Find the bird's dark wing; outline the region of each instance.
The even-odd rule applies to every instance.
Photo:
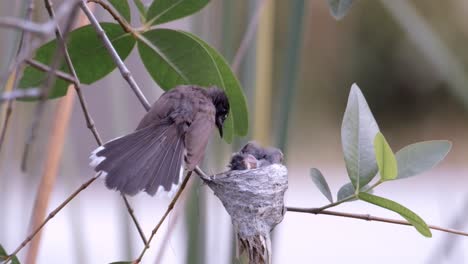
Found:
[[[183,157],[184,143],[182,138],[179,134],[177,127],[172,122],[161,122],[159,123],[150,125],[138,130],[131,134],[118,138],[107,143],[93,152],[91,165],[94,165],[96,171],[102,171],[107,173],[106,180],[106,186],[111,189],[116,189],[126,194],[133,195],[142,190],[146,191],[148,194],[153,195],[157,192],[159,186],[168,191],[180,181],[182,159]]]
[[[189,170],[193,170],[200,162],[203,158],[208,141],[215,127],[215,109],[211,104],[211,109],[207,109],[207,111],[201,111],[197,113],[194,120],[189,127],[185,135],[185,143],[186,153],[185,157],[186,167]],[[209,106],[207,105],[203,107],[209,108]]]

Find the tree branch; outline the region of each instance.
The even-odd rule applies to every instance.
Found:
[[[128,212],[133,222],[136,227],[142,241],[143,241],[144,245],[146,245],[148,244],[148,240],[147,240],[142,228],[134,214],[134,210],[131,206],[125,194],[121,193],[121,197],[122,197]]]
[[[133,32],[128,23],[124,20],[122,18],[119,14],[117,14],[111,6],[104,2],[100,0],[88,0],[88,4],[90,2],[100,5],[103,8],[118,22],[125,32],[130,33],[132,33]]]
[[[101,146],[103,143],[92,118],[88,111],[87,104],[82,93],[81,84],[78,77],[70,56],[67,49],[66,45],[61,32],[59,26],[57,26],[56,31],[56,36],[61,48],[65,58],[67,65],[75,80],[74,87],[79,99],[80,105],[82,109],[88,129],[91,131],[98,145]],[[125,205],[141,237],[144,244],[146,245],[147,241],[141,227],[134,214],[134,211],[124,194],[121,193],[121,197],[123,198]],[[45,5],[51,19],[55,19],[55,14],[50,0],[45,0]]]
[[[304,213],[314,214],[316,215],[320,214],[336,216],[350,218],[359,219],[369,221],[385,222],[386,223],[402,225],[413,226],[409,222],[402,220],[392,219],[374,216],[367,214],[359,214],[340,212],[334,211],[324,210],[320,208],[304,208],[290,207],[286,207],[287,211],[291,212]],[[461,231],[453,229],[445,228],[433,225],[427,225],[431,229],[463,236],[468,236],[468,233]]]
[[[44,84],[42,91],[40,95],[40,100],[36,107],[34,118],[31,126],[30,133],[26,142],[24,150],[23,155],[21,167],[24,172],[26,169],[26,163],[28,158],[29,150],[35,138],[35,134],[38,126],[40,118],[44,110],[45,102],[53,88],[54,83],[55,85],[56,75],[52,73],[55,72],[59,67],[61,62],[64,55],[63,51],[57,47],[53,56],[51,67]],[[75,3],[69,12],[69,17],[66,23],[65,27],[65,31],[63,40],[66,41],[69,34],[75,22],[78,12],[78,3]]]
[[[13,62],[11,66],[13,70],[9,75],[6,87],[5,86],[4,92],[10,92],[14,90],[17,85],[19,78],[18,78],[24,67],[20,64],[16,65]],[[3,144],[11,115],[13,110],[13,102],[14,101],[10,100],[5,107],[5,117],[4,117],[2,129],[0,137],[0,149]],[[28,54],[30,51],[30,34],[26,31],[22,31],[20,43],[17,51],[16,56],[19,57],[23,56],[23,54]],[[29,0],[27,4],[27,9],[25,15],[25,19],[29,22],[32,18],[32,14],[34,7],[34,0]]]
[[[80,3],[82,9],[85,13],[90,21],[91,24],[95,29],[99,37],[102,41],[105,47],[108,51],[116,64],[123,77],[128,83],[139,100],[147,112],[151,107],[147,100],[141,91],[130,72],[123,62],[114,48],[111,42],[95,17],[86,4],[85,0],[81,0]]]
[[[172,210],[175,206],[176,202],[185,188],[189,180],[192,173],[192,171],[189,171],[183,181],[179,189],[174,197],[168,206],[168,207],[162,218],[160,219],[158,223],[152,231],[147,244],[145,246],[139,256],[133,263],[137,264],[140,263],[145,253],[150,246],[150,244],[154,236],[168,215]]]
[[[36,99],[40,96],[41,92],[41,88],[32,88],[28,89],[19,89],[8,92],[3,93],[0,98],[0,103],[4,102],[5,101],[10,101],[18,99]]]
[[[59,212],[71,201],[82,191],[85,189],[99,177],[100,177],[101,173],[97,173],[95,176],[83,184],[63,202],[49,214],[45,220],[38,227],[34,229],[20,245],[9,255],[7,259],[4,260],[3,264],[7,264],[11,259],[14,256],[29,243],[44,226]]]
[[[53,29],[55,22],[56,21],[50,21],[46,23],[40,24],[42,23],[37,23],[26,20],[16,18],[12,17],[0,17],[0,27],[13,28],[28,32],[33,34],[40,35],[47,35],[51,33]]]
[[[59,78],[68,82],[75,84],[77,80],[71,75],[65,72],[58,70],[52,71],[50,67],[47,65],[33,59],[28,59],[24,62],[31,66],[41,71],[46,72],[51,72],[57,76]]]

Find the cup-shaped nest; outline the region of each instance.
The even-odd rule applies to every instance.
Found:
[[[271,263],[271,250],[270,233],[273,228],[282,221],[285,212],[284,205],[284,194],[288,187],[287,168],[280,164],[271,164],[273,165],[246,170],[237,170],[229,171],[204,179],[207,184],[221,201],[231,217],[233,224],[238,236],[238,244],[241,254],[245,249],[248,252],[250,263]]]

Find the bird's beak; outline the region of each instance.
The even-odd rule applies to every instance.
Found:
[[[219,131],[220,136],[222,139],[223,135],[223,123],[220,117],[216,119],[216,125]]]

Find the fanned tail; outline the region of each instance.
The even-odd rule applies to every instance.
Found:
[[[94,167],[96,171],[102,171],[107,173],[105,183],[108,188],[117,190],[128,195],[133,195],[143,190],[153,196],[158,190],[173,191],[180,181],[182,173],[181,171],[184,146],[183,137],[180,136],[176,125],[172,124],[159,124],[157,125],[151,125],[147,127],[136,131],[131,134],[110,141],[92,152],[90,165]]]

